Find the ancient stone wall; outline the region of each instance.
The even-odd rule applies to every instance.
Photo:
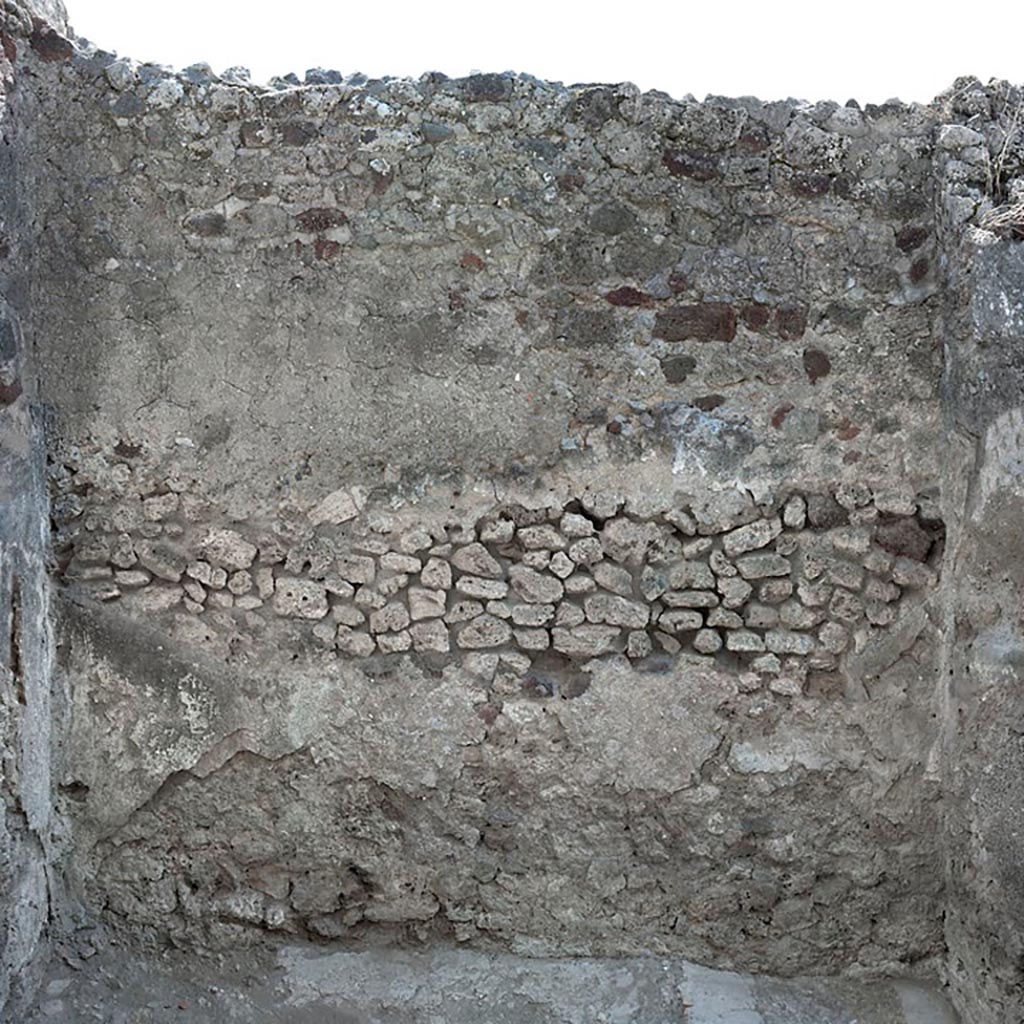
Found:
[[[976,494],[996,469],[957,438],[1015,407],[1016,379],[992,417],[970,389],[986,358],[1008,359],[1017,328],[1003,296],[1021,258],[1012,238],[991,234],[974,263],[963,230],[1012,187],[1014,153],[996,138],[1009,104],[966,82],[934,107],[673,100],[624,86],[563,88],[518,75],[367,81],[321,72],[267,90],[199,66],[177,75],[70,44],[38,29],[12,56],[18,140],[9,157],[24,212],[8,274],[53,420],[48,460],[63,680],[73,699],[61,803],[75,824],[71,887],[113,930],[205,948],[297,935],[322,940],[441,938],[548,953],[678,952],[717,965],[778,972],[935,971],[947,964],[962,1005],[1016,997],[1013,945],[996,953],[984,931],[1003,927],[1014,833],[975,803],[1014,704],[985,721],[966,685],[958,609],[981,605],[990,570],[976,538],[1010,529]],[[989,445],[1012,461],[1012,422]]]
[[[943,767],[948,875],[946,926],[949,980],[965,1020],[982,1024],[1024,1020],[1024,876],[1021,868],[1024,851],[1024,698],[1021,691],[1022,493],[1021,473],[1024,378],[1021,361],[1024,326],[1024,248],[1020,245],[1024,208],[1018,205],[1016,216],[1006,216],[1024,196],[1024,137],[1018,131],[1024,109],[1024,91],[998,82],[987,88],[964,79],[944,99],[945,127],[939,132],[936,177],[940,187],[940,221],[949,272],[945,401],[949,466],[942,493],[950,530],[950,572],[946,581],[947,691]]]
[[[23,213],[8,146],[16,143],[12,62],[18,49],[43,38],[38,15],[60,16],[58,9],[8,2],[0,6],[0,123],[6,144],[0,157],[0,391],[0,908],[0,1018],[14,1021],[33,995],[45,967],[61,892],[58,863],[63,830],[55,814],[54,766],[67,704],[52,677],[53,650],[49,574],[50,523],[48,518],[42,413],[37,401],[30,345],[18,314],[25,296],[7,275],[11,264],[25,257],[17,241]]]
[[[446,936],[551,951],[667,950],[762,970],[927,969],[943,950],[939,784],[927,758],[937,738],[937,588],[945,539],[938,499],[941,354],[931,190],[932,113],[923,108],[673,101],[626,87],[563,89],[520,77],[329,83],[269,92],[193,69],[178,77],[96,53],[41,68],[29,129],[51,168],[34,182],[40,214],[30,268],[46,398],[58,418],[52,473],[68,679],[76,692],[71,757],[81,887],[116,926],[215,945],[265,934]]]

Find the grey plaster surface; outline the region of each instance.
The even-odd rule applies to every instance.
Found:
[[[391,950],[328,953],[317,947],[292,945],[281,948],[273,961],[236,955],[213,962],[168,957],[147,960],[106,952],[71,971],[64,965],[53,973],[39,1007],[25,1024],[106,1022],[110,1024],[357,1024],[709,1024],[956,1024],[957,1019],[937,989],[915,982],[818,978],[776,979],[708,969],[683,960],[651,957],[592,959],[529,959],[506,954],[486,954],[451,947],[422,952]]]

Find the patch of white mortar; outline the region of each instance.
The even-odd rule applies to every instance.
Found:
[[[752,977],[732,972],[714,970],[694,965],[687,965],[683,971],[684,979],[678,987],[689,1009],[686,1018],[688,1024],[764,1024],[764,1019],[757,1009],[755,987]]]
[[[1003,490],[1020,491],[1024,488],[1024,409],[1017,407],[1006,412],[989,425],[985,435],[983,460],[978,479],[979,493],[972,516],[975,521],[979,521],[988,500],[993,494]]]

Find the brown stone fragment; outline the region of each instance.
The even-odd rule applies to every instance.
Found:
[[[777,430],[782,428],[788,415],[794,410],[794,405],[787,403],[778,407],[773,411],[770,422],[773,428]]]
[[[929,230],[925,227],[911,225],[903,228],[895,236],[896,247],[903,253],[909,253],[920,247],[929,238]]]
[[[348,217],[344,212],[338,209],[318,207],[309,209],[297,215],[296,219],[304,232],[311,233],[323,232],[333,228],[342,226],[347,223]]]
[[[875,539],[878,546],[894,555],[913,559],[922,562],[926,560],[932,543],[932,536],[922,528],[913,516],[904,516],[890,519],[880,524],[877,529]]]
[[[807,325],[807,313],[804,308],[796,306],[782,306],[775,311],[775,325],[780,337],[784,340],[797,340],[805,333]]]
[[[790,185],[793,194],[805,198],[816,198],[826,194],[829,190],[831,185],[831,178],[825,174],[809,172],[795,174],[791,180]]]
[[[673,307],[657,315],[655,321],[654,336],[670,342],[689,340],[732,342],[736,333],[736,313],[728,304],[709,302]]]
[[[803,366],[809,380],[813,384],[823,377],[828,375],[831,370],[831,362],[827,354],[817,349],[805,349],[803,355]]]
[[[705,412],[709,412],[725,403],[726,399],[725,396],[718,394],[710,394],[694,398],[691,403],[693,407]]]
[[[6,406],[10,405],[20,397],[23,392],[22,385],[16,377],[10,384],[0,381],[0,406]]]
[[[663,163],[671,175],[675,177],[686,177],[698,181],[705,182],[713,180],[721,176],[721,168],[719,158],[713,154],[690,149],[667,150],[663,155]]]
[[[740,316],[744,324],[751,330],[758,332],[762,331],[769,323],[771,310],[768,305],[760,303],[750,303],[740,308]]]
[[[634,288],[628,286],[624,286],[604,294],[605,298],[611,305],[621,307],[651,307],[654,303],[652,297]]]
[[[34,30],[29,39],[30,46],[42,61],[50,63],[68,60],[72,57],[74,50],[72,43],[63,37],[52,28],[40,22],[36,22]]]

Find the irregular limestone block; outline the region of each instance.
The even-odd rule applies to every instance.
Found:
[[[737,577],[738,571],[735,566],[726,557],[723,552],[717,550],[712,552],[708,559],[710,568],[715,576],[720,578],[725,577]]]
[[[480,539],[485,543],[500,545],[510,543],[515,533],[515,525],[510,519],[502,518],[483,523],[480,529]]]
[[[230,592],[238,596],[248,593],[253,587],[253,580],[251,574],[245,570],[240,570],[229,576],[227,587]]]
[[[551,641],[550,635],[546,629],[534,628],[518,628],[513,631],[516,642],[523,650],[534,651],[542,651],[549,648]]]
[[[383,607],[372,612],[369,617],[370,632],[374,634],[382,634],[392,632],[398,632],[405,629],[410,621],[409,610],[400,602],[394,601],[388,603]],[[385,645],[381,644],[382,650]]]
[[[405,532],[399,539],[398,546],[403,553],[412,554],[429,549],[433,546],[434,540],[426,530],[417,528]]]
[[[128,534],[120,534],[113,542],[109,558],[111,564],[118,568],[129,569],[135,565],[138,560],[132,539]]]
[[[209,531],[199,546],[199,550],[203,558],[213,565],[219,566],[229,571],[248,569],[254,562],[257,552],[256,546],[247,541],[236,531],[225,529],[216,529]]]
[[[315,525],[329,524],[337,525],[355,518],[359,515],[359,508],[354,498],[347,489],[342,488],[331,493],[309,512],[309,519]]]
[[[793,582],[787,578],[773,578],[762,582],[759,588],[759,596],[762,601],[768,604],[778,604],[790,597],[793,592]]]
[[[627,655],[632,659],[639,659],[647,657],[652,653],[653,645],[649,634],[645,631],[636,630],[630,633],[627,640]]]
[[[365,614],[359,609],[347,604],[337,604],[332,607],[331,612],[332,618],[338,623],[350,627],[362,626],[366,621]]]
[[[470,597],[486,600],[499,600],[505,598],[509,591],[509,586],[505,581],[496,579],[489,579],[477,576],[466,575],[459,578],[456,584],[456,590]]]
[[[892,578],[898,585],[913,588],[922,588],[934,586],[937,582],[937,574],[925,564],[908,558],[897,558],[892,567]]]
[[[367,555],[345,554],[337,557],[335,564],[338,574],[344,579],[356,585],[370,584],[374,582],[376,575],[376,564],[375,559]]]
[[[185,567],[185,575],[209,588],[213,577],[213,567],[209,562],[199,561],[194,562],[189,562]]]
[[[660,536],[656,524],[635,521],[624,516],[606,521],[601,532],[601,544],[606,556],[620,563],[642,564],[649,544]]]
[[[599,540],[595,537],[586,537],[573,543],[569,549],[568,555],[577,565],[594,565],[604,560],[604,550]]]
[[[519,597],[527,603],[554,604],[563,597],[564,589],[562,582],[554,576],[542,574],[528,567],[520,565],[513,565],[509,572],[512,588]]]
[[[441,653],[447,653],[450,649],[450,639],[449,632],[444,623],[435,618],[429,621],[416,622],[408,629],[412,639],[413,649],[417,651],[427,651]]]
[[[255,570],[254,579],[259,597],[264,600],[272,596],[275,586],[273,569],[269,566],[261,566]]]
[[[707,621],[707,626],[712,627],[730,629],[740,629],[743,625],[743,620],[737,612],[720,607],[711,610],[708,614]]]
[[[492,615],[484,614],[472,620],[458,632],[456,639],[457,646],[463,649],[485,649],[501,646],[509,642],[512,636],[512,628],[508,623]]]
[[[649,623],[650,609],[648,605],[625,598],[616,594],[595,594],[585,598],[584,607],[587,620],[592,623],[602,623],[634,629],[642,629]]]
[[[785,558],[775,553],[748,554],[738,559],[736,564],[741,576],[746,580],[789,575],[791,567],[790,562]]]
[[[297,578],[282,577],[277,580],[273,606],[275,613],[282,616],[318,620],[327,615],[328,609],[327,591],[323,585],[313,581]]]
[[[579,538],[591,536],[594,532],[593,523],[585,516],[575,513],[565,513],[560,520],[559,528],[562,535],[571,538]]]
[[[555,616],[555,605],[547,604],[518,604],[511,607],[511,618],[516,625],[537,627],[547,625]]]
[[[381,634],[376,639],[378,646],[382,652],[386,654],[393,653],[401,653],[412,649],[412,638],[409,630],[402,630],[394,633]]]
[[[669,607],[678,608],[710,608],[719,605],[719,596],[711,590],[671,590],[664,593],[661,598],[662,602]]]
[[[422,561],[413,555],[390,551],[380,557],[380,566],[389,571],[401,574],[415,574],[420,572],[422,568]]]
[[[547,568],[551,559],[551,553],[546,550],[535,549],[524,552],[521,558],[522,564],[526,565],[538,571],[541,571]]]
[[[452,571],[448,562],[438,557],[431,557],[424,566],[419,577],[424,586],[432,589],[445,590],[452,589]]]
[[[586,619],[583,608],[571,602],[563,602],[558,606],[555,620],[555,624],[559,626],[570,627],[582,624]]]
[[[722,648],[723,642],[720,635],[716,630],[706,628],[698,631],[693,641],[694,649],[703,654],[712,654],[718,651]]]
[[[815,644],[814,638],[808,634],[785,630],[773,630],[767,632],[764,639],[765,645],[770,652],[777,654],[786,654],[805,655],[809,654],[814,650]]]
[[[172,515],[177,511],[180,502],[179,495],[173,492],[144,500],[142,504],[144,519],[151,522],[160,522]]]
[[[864,573],[861,567],[848,562],[839,561],[829,563],[826,575],[829,582],[852,591],[858,591],[863,583]]]
[[[640,576],[639,583],[639,590],[643,597],[649,601],[657,600],[669,587],[669,580],[668,573],[662,568],[651,566],[645,566]]]
[[[615,642],[622,633],[618,627],[607,625],[591,625],[585,624],[569,628],[556,627],[552,631],[552,645],[555,650],[572,657],[588,658],[600,656],[613,650]]]
[[[525,526],[518,530],[518,539],[526,550],[542,549],[552,551],[561,550],[566,547],[566,540],[554,527],[548,524]]]
[[[849,641],[849,636],[846,629],[838,623],[828,622],[821,627],[818,633],[818,641],[824,649],[834,654],[839,654],[845,649]]]
[[[597,586],[595,580],[590,576],[583,574],[575,574],[564,580],[564,589],[567,594],[571,594],[578,595],[593,592]]]
[[[362,608],[375,609],[383,608],[387,602],[387,598],[375,588],[368,586],[363,586],[355,593],[354,600],[355,604]]]
[[[452,558],[452,564],[461,572],[474,576],[500,579],[504,574],[501,565],[487,550],[481,543],[475,542],[454,551]]]
[[[806,607],[796,601],[785,601],[779,607],[779,621],[786,627],[790,629],[812,629],[823,621],[825,617],[825,612],[823,608],[814,608]]]
[[[445,616],[445,621],[450,624],[455,624],[471,620],[484,613],[484,605],[477,600],[456,600]]]
[[[661,630],[670,633],[676,633],[699,629],[704,625],[703,617],[700,612],[684,609],[675,609],[662,612],[657,622]]]
[[[731,651],[742,652],[760,652],[765,650],[765,642],[761,635],[748,630],[736,630],[727,633],[725,639],[726,648]]]
[[[154,575],[169,582],[178,582],[184,573],[187,563],[185,556],[175,548],[165,543],[144,542],[138,545],[137,549],[138,559],[142,566]]]
[[[756,602],[752,602],[743,609],[744,624],[750,628],[761,629],[777,626],[779,618],[779,614],[777,608]]]
[[[432,590],[411,586],[408,597],[410,615],[413,621],[418,620],[443,617],[446,612],[446,592],[442,590]]]
[[[745,553],[765,547],[781,533],[782,527],[781,519],[776,518],[769,520],[759,520],[725,534],[722,541],[724,551],[727,557],[732,558]]]
[[[784,526],[790,529],[803,529],[806,523],[806,515],[807,507],[804,498],[799,495],[793,495],[787,501],[783,509],[782,517]]]
[[[709,537],[699,537],[682,545],[682,555],[688,560],[696,560],[708,556],[712,549],[714,541]]]
[[[405,589],[409,582],[409,576],[405,574],[396,574],[398,575],[379,576],[376,583],[376,588],[380,594],[387,598],[391,598],[398,594],[401,590]]]
[[[715,577],[708,563],[702,560],[692,561],[682,562],[672,566],[669,572],[669,583],[671,588],[676,590],[695,589],[713,589],[715,585]]]
[[[117,585],[123,588],[132,589],[145,586],[151,581],[151,577],[149,573],[143,570],[124,570],[113,572],[114,580]],[[205,594],[200,586],[199,591],[205,598]],[[186,592],[189,584],[185,584]]]
[[[595,582],[606,590],[625,597],[631,596],[633,592],[633,576],[626,568],[609,563],[603,562],[594,566],[592,571]]]
[[[575,564],[569,556],[563,551],[558,551],[552,557],[548,567],[551,572],[559,578],[564,580],[570,576],[575,570]]]

